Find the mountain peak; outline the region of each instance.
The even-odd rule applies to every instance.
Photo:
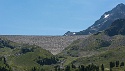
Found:
[[[123,3],[121,3],[117,5],[117,7],[121,7],[125,6]]]
[[[123,10],[121,11],[125,10],[125,4],[121,3],[117,5],[114,9],[116,9],[116,11],[119,10]]]
[[[91,26],[89,27],[85,30],[79,32],[75,32],[75,34],[72,33],[74,32],[70,32],[70,34],[68,33],[65,34],[67,35],[71,35],[69,34],[76,35],[87,35],[96,33],[100,31],[102,31],[108,29],[115,20],[120,19],[125,19],[125,4],[121,3],[119,4],[111,10],[106,12],[101,16],[99,20],[95,21],[95,23]]]

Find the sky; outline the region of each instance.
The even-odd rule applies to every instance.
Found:
[[[110,10],[120,3],[124,3],[125,5],[125,0],[0,0],[0,35],[62,35],[68,31],[76,32],[81,31],[86,29],[90,26],[104,14],[105,12]]]

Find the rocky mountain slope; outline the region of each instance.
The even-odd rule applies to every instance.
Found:
[[[114,21],[111,26],[112,27],[109,27],[106,31],[105,29],[105,34],[110,35],[108,36],[121,35],[125,35],[125,19],[119,19],[115,21]]]
[[[120,5],[119,3],[116,7],[109,11],[104,13],[99,20],[95,21],[95,23],[91,26],[85,30],[78,32],[68,32],[64,34],[66,35],[86,35],[96,33],[100,31],[102,31],[108,28],[111,24],[113,22],[118,19],[125,19],[125,6],[122,2]]]
[[[73,64],[77,66],[80,65],[87,65],[92,63],[97,65],[104,64],[106,69],[108,69],[105,71],[109,71],[110,69],[109,63],[113,61],[113,62],[118,61],[125,62],[125,50],[124,52],[125,48],[125,37],[124,32],[125,34],[124,30],[125,28],[124,24],[125,26],[125,19],[117,19],[119,20],[115,20],[109,28],[101,32],[99,32],[88,37],[89,38],[83,39],[79,39],[75,41],[70,45],[62,51],[63,52],[57,55],[62,56],[63,56],[65,60],[65,62],[69,62],[69,66],[71,63],[71,65]],[[121,71],[125,69],[125,68],[124,68],[120,70],[120,67],[119,69],[115,69],[115,67],[113,71]]]
[[[79,39],[75,41],[70,45],[66,48],[65,49],[63,52],[64,54],[72,56],[83,56],[88,53],[92,53],[92,54],[96,53],[95,54],[99,52],[99,50],[104,50],[113,48],[121,46],[125,46],[125,35],[124,37],[125,33],[125,19],[117,19],[119,20],[115,20],[109,28],[104,31],[94,34],[90,36],[86,39]]]
[[[50,51],[51,53],[56,54],[60,53],[61,51],[69,45],[75,40],[83,38],[83,39],[87,37],[88,36],[25,36],[21,35],[23,36],[19,35],[1,35],[0,37],[7,38],[9,40],[14,41],[12,42],[22,43],[29,44],[33,45],[34,44],[39,46],[45,49]]]

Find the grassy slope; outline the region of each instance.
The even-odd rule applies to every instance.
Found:
[[[79,39],[75,41],[64,50],[63,51],[63,52],[58,55],[65,55],[77,57],[78,56],[84,56],[84,58],[87,54],[87,56],[91,56],[91,55],[100,53],[103,49],[104,51],[106,46],[107,48],[109,46],[111,41],[109,36],[103,35],[93,35],[91,36],[86,39]],[[107,44],[109,45],[104,45]]]
[[[50,53],[45,51],[40,48],[41,49],[37,49],[37,50],[33,52],[29,52],[25,54],[14,56],[13,55],[9,57],[10,62],[9,60],[10,64],[9,62],[10,65],[15,67],[18,68],[25,69],[29,69],[33,67],[39,67],[40,65],[36,63],[35,58],[36,60],[39,56],[45,58],[49,58],[53,55]]]
[[[69,63],[74,63],[76,65],[84,64],[85,65],[89,65],[87,64],[92,63],[96,64],[100,66],[102,64],[106,65],[104,66],[108,68],[109,68],[109,62],[112,61],[117,61],[117,60],[121,62],[123,62],[121,61],[125,62],[125,43],[124,45],[125,41],[125,36],[121,35],[118,35],[110,37],[104,34],[105,33],[100,33],[102,34],[93,35],[89,37],[86,39],[80,39],[75,41],[61,53],[60,52],[59,56],[64,56],[66,60],[66,61],[70,61],[67,63],[71,64]],[[106,42],[104,41],[108,42],[107,41],[111,44],[110,45],[102,47],[102,42]],[[76,56],[74,57],[75,59],[75,61],[72,57],[72,59],[68,59],[69,57],[71,58],[72,56]],[[123,68],[119,68],[123,70],[125,69]],[[100,41],[101,39],[101,42],[98,42]],[[64,63],[65,64],[68,62]],[[98,40],[99,38],[99,41]]]
[[[7,63],[14,69],[12,70],[19,71],[27,71],[31,69],[33,67],[41,67],[38,63],[37,65],[37,62],[34,60],[37,59],[40,55],[40,57],[45,58],[49,58],[53,56],[50,52],[37,46],[33,45],[24,44],[20,44],[4,39],[0,39],[1,42],[2,40],[1,45],[0,52],[1,50],[0,56],[2,56],[6,57]],[[33,49],[33,51],[31,52],[22,53],[21,50],[24,48]],[[42,67],[43,68],[49,69],[46,67],[49,67],[51,70],[52,66],[43,66]],[[12,49],[6,46],[7,45],[16,47],[13,49]],[[4,45],[2,44],[6,43],[8,44]],[[3,41],[4,43],[2,43]]]
[[[62,56],[62,61],[64,58],[64,66],[65,66],[73,62],[76,65],[84,64],[86,65],[90,63],[93,63],[99,65],[104,64],[105,66],[105,67],[109,68],[109,62],[111,61],[115,61],[119,60],[120,62],[123,61],[124,63],[125,59],[125,50],[125,36],[119,35],[115,35],[117,36],[110,37],[102,33],[101,34],[93,35],[89,37],[86,39],[79,39],[75,41],[61,53],[57,56]],[[33,45],[27,45],[19,44],[9,41],[8,41],[9,43],[8,44],[17,48],[12,49],[7,47],[3,48],[0,48],[1,53],[0,55],[3,56],[3,55],[7,57],[7,61],[10,66],[16,71],[20,70],[21,71],[29,71],[25,69],[30,69],[30,68],[35,66],[36,67],[41,67],[40,65],[35,62],[35,59],[39,56],[43,57],[44,58],[54,56],[51,53],[45,50],[40,48],[40,47]],[[24,54],[21,54],[20,51],[23,48],[34,48],[34,51],[32,52],[28,52]],[[41,66],[43,67],[41,68],[49,69],[53,69],[53,66]],[[103,46],[108,43],[110,43],[110,45]],[[6,39],[5,41],[7,41]]]
[[[101,64],[104,64],[105,68],[109,69],[109,62],[115,62],[116,61],[125,62],[125,50],[124,52],[125,48],[125,47],[117,47],[119,48],[115,48],[111,50],[107,51],[104,51],[106,52],[98,55],[94,55],[90,57],[83,57],[79,58],[71,63],[74,63],[76,65],[82,65],[80,64],[87,65],[91,63],[93,63],[97,65],[101,66]],[[125,70],[125,66],[124,68],[119,68],[119,70],[116,71],[119,71],[120,69],[124,70]]]

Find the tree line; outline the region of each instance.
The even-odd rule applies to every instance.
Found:
[[[59,65],[58,65],[54,67],[55,69],[55,71],[105,71],[105,67],[104,64],[101,64],[101,66],[96,65],[92,63],[93,64],[86,65],[88,66],[82,65],[76,67],[74,64],[69,65],[62,69],[62,67],[61,69]],[[113,71],[113,68],[116,67],[122,67],[120,68],[124,67],[124,62],[114,61],[116,62],[109,62],[109,71]]]
[[[43,58],[39,56],[37,60],[36,61],[38,64],[43,65],[47,65],[56,64],[57,63],[59,59],[56,57],[47,58]]]

